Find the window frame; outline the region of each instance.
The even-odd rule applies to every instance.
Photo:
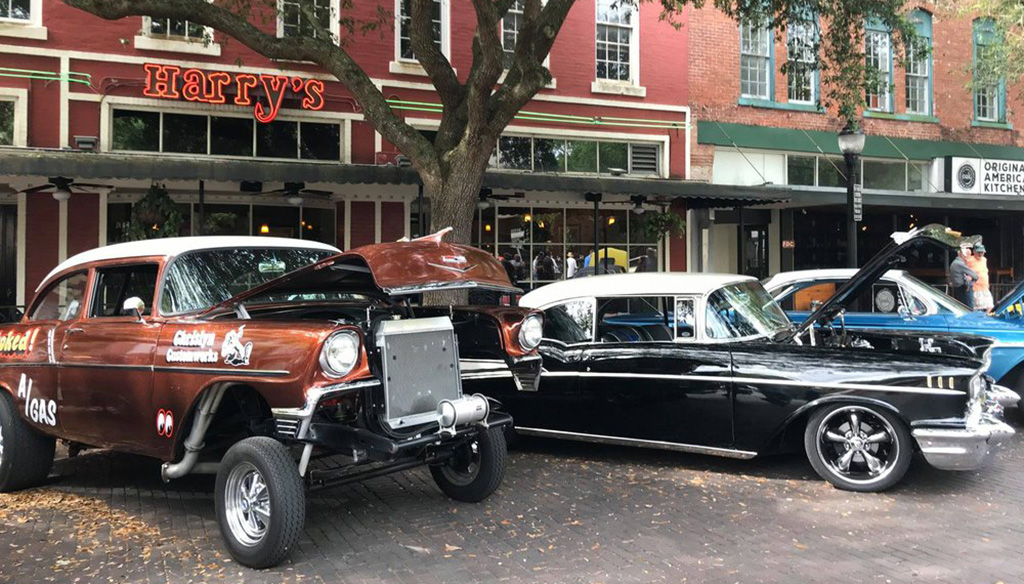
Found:
[[[906,113],[913,115],[931,116],[934,110],[933,87],[933,73],[932,50],[934,43],[933,39],[932,16],[926,11],[917,9],[912,12],[910,19],[915,24],[918,34],[926,46],[927,52],[924,59],[918,60],[910,45],[905,48],[906,63],[905,68],[905,94],[904,105]],[[923,95],[924,109],[910,109],[911,79],[924,80]],[[925,70],[923,74],[916,72],[912,73],[911,63],[922,65]]]
[[[394,37],[394,49],[392,65],[392,73],[402,73],[427,75],[416,58],[403,58],[401,49],[402,15],[403,0],[395,0]],[[441,28],[441,52],[450,62],[451,57],[450,46],[451,29],[450,8],[450,0],[433,0],[440,4]],[[339,0],[331,0],[336,3]]]
[[[972,91],[972,121],[985,123],[1005,124],[1007,119],[1006,81],[1001,78],[995,85],[991,85],[984,88],[993,90],[995,117],[991,118],[983,117],[978,114],[978,89],[976,86]],[[977,18],[972,23],[972,82],[975,75],[978,64],[980,48],[997,44],[1001,41],[996,37],[997,33],[994,22],[990,19],[984,18]]]
[[[874,93],[865,91],[865,100],[868,104],[865,110],[892,114],[894,101],[894,69],[892,33],[879,23],[869,22],[865,28],[865,58],[868,59],[869,37],[877,35],[885,39],[886,56],[877,59],[888,67],[883,71],[885,80],[884,85],[884,92]],[[872,107],[870,105],[870,95],[878,95],[878,101],[882,104]]]
[[[749,21],[740,21],[739,25],[740,83],[740,98],[768,101],[775,101],[775,92],[774,65],[775,61],[774,32],[768,24],[753,23]],[[764,59],[763,65],[765,76],[765,95],[744,92],[743,65],[744,58]],[[744,35],[746,31],[752,30],[757,24],[757,31],[766,35],[767,54],[752,53],[744,50],[745,42]]]
[[[161,283],[162,278],[160,261],[142,261],[132,263],[97,266],[93,268],[92,275],[87,295],[89,299],[87,310],[83,319],[98,322],[115,322],[128,320],[135,321],[136,317],[129,315],[104,316],[95,314],[96,308],[100,306],[98,295],[100,294],[101,273],[110,270],[124,270],[146,266],[156,266],[156,276],[154,282],[154,287],[150,305],[145,308],[144,316],[152,316],[156,314],[155,309],[156,300]],[[122,303],[127,297],[118,301]]]
[[[60,323],[67,322],[73,322],[81,319],[88,308],[92,278],[91,270],[88,268],[81,268],[66,273],[57,278],[33,299],[32,304],[25,310],[24,317],[27,322],[37,323],[54,322]],[[34,318],[34,313],[39,310],[44,299],[57,287],[71,278],[82,274],[86,278],[81,300],[81,305],[77,314],[73,317],[65,320],[60,318],[50,319],[38,319]]]
[[[640,11],[639,4],[635,7],[631,5],[630,24],[626,25],[598,20],[598,4],[603,0],[595,0],[594,33],[595,44],[594,61],[594,82],[595,86],[606,85],[636,87],[640,87]],[[597,31],[599,26],[607,26],[630,29],[630,41],[628,46],[629,54],[629,69],[630,73],[628,79],[614,79],[598,77],[597,72]]]
[[[43,0],[30,0],[29,13],[29,19],[0,18],[0,36],[14,37],[18,38],[34,40],[47,40],[48,36],[47,28],[43,24]]]
[[[562,346],[567,347],[591,344],[595,343],[597,324],[597,297],[589,296],[591,297],[577,297],[568,299],[564,299],[539,309],[543,312],[551,309],[564,306],[570,303],[579,302],[585,302],[590,305],[592,316],[591,320],[590,335],[588,340],[571,343],[567,343],[558,339],[542,336],[542,340],[558,344]]]
[[[0,145],[0,148],[28,147],[28,89],[12,88],[0,87],[0,101],[13,103],[13,112],[12,143],[9,145]]]
[[[811,47],[807,50],[811,53],[819,39],[818,19],[815,15],[813,18],[787,23],[787,37],[786,41],[787,59],[788,63],[799,62],[813,64],[812,69],[806,72],[807,76],[807,82],[810,98],[809,100],[794,99],[792,94],[794,76],[792,71],[787,72],[787,103],[817,106],[820,100],[819,73],[817,65],[818,59],[818,53],[814,53],[811,59],[794,58],[793,43],[794,36],[793,31],[794,27],[805,28],[810,39]]]
[[[332,36],[332,40],[336,45],[339,41],[340,29],[340,0],[329,0],[329,7],[330,13],[328,27]],[[286,0],[277,0],[276,4],[277,8],[276,21],[276,34],[277,38],[285,38],[284,15],[284,4]],[[288,0],[286,1],[297,3],[303,0]]]

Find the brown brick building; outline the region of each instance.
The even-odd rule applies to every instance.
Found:
[[[835,135],[841,125],[835,112],[820,106],[822,90],[817,74],[784,76],[779,69],[788,59],[815,58],[801,49],[801,38],[815,34],[816,23],[791,23],[785,32],[738,24],[715,10],[693,10],[689,16],[690,102],[696,125],[691,135],[691,176],[718,184],[757,185],[787,192],[791,202],[771,208],[749,209],[741,215],[735,211],[691,212],[691,256],[704,270],[745,272],[760,276],[788,269],[844,266],[846,256],[845,167]],[[862,262],[881,246],[890,232],[935,221],[984,236],[992,266],[998,267],[1000,282],[1016,279],[1024,267],[1022,186],[1024,176],[1014,171],[995,173],[1002,161],[1024,161],[1024,141],[1012,122],[1022,105],[1019,89],[1002,85],[970,90],[974,61],[996,37],[985,19],[960,18],[937,10],[933,4],[919,4],[911,12],[921,34],[930,41],[933,53],[899,64],[889,33],[866,22],[865,52],[890,83],[868,97],[870,107],[862,113],[867,140],[860,174],[864,192],[865,214],[860,228],[859,255]],[[965,188],[949,178],[964,164],[977,170],[977,183]],[[935,258],[922,275],[942,279],[944,258]]]

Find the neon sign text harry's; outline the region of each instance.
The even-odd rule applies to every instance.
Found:
[[[323,81],[283,75],[212,72],[196,69],[182,69],[176,65],[144,64],[146,82],[143,94],[147,96],[168,99],[184,99],[188,101],[213,104],[224,104],[228,102],[227,93],[233,93],[232,104],[242,106],[254,105],[254,116],[259,122],[268,123],[276,118],[286,94],[290,92],[296,97],[301,97],[300,103],[303,110],[321,110],[325,105]],[[260,87],[267,103],[253,95]]]

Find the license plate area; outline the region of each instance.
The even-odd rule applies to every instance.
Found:
[[[447,316],[417,319],[382,321],[376,332],[377,345],[381,350],[385,408],[385,422],[393,429],[438,421],[437,405],[442,400],[456,400],[462,396],[462,392],[457,343],[453,325]]]

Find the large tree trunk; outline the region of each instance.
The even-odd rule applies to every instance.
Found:
[[[483,161],[465,158],[454,161],[449,167],[447,176],[440,180],[424,180],[424,195],[430,198],[431,231],[435,232],[451,226],[454,230],[448,237],[453,242],[467,244],[472,242],[472,228],[476,213],[480,190],[487,162],[485,157]],[[463,305],[468,303],[468,292],[464,290],[451,290],[425,294],[424,304],[437,305]]]

